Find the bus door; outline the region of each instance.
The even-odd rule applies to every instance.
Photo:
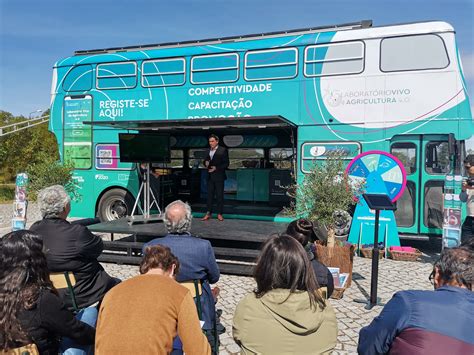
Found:
[[[443,218],[443,194],[444,177],[449,171],[449,158],[448,135],[408,135],[406,136],[395,136],[391,141],[391,153],[399,158],[405,166],[407,177],[407,185],[405,191],[397,203],[397,209],[395,213],[398,228],[400,233],[428,235],[429,234],[441,234]]]

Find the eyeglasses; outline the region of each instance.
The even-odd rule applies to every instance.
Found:
[[[434,282],[435,270],[433,270],[430,274],[428,278],[431,284],[434,286]]]

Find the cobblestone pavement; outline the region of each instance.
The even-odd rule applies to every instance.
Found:
[[[353,271],[353,281],[351,287],[346,290],[341,300],[329,300],[335,310],[338,322],[339,333],[337,346],[333,354],[355,354],[358,341],[358,335],[361,328],[369,324],[374,317],[378,315],[383,307],[375,307],[369,311],[364,309],[364,304],[355,303],[353,299],[366,298],[370,292],[371,260],[355,256]],[[432,264],[428,262],[411,262],[395,261],[388,259],[382,259],[379,264],[378,295],[386,303],[396,291],[411,289],[433,289],[427,277],[432,269]],[[234,342],[232,336],[232,319],[237,303],[248,293],[254,289],[255,283],[252,278],[232,275],[222,275],[220,280],[217,284],[221,289],[219,301],[217,307],[223,310],[221,321],[226,328],[226,332],[220,336],[221,343],[220,354],[238,354],[240,349]],[[103,264],[107,271],[114,276],[125,279],[138,274],[138,268],[134,266]]]
[[[358,341],[358,335],[361,328],[369,324],[374,317],[378,315],[383,307],[375,307],[371,310],[365,310],[363,304],[355,303],[353,299],[367,298],[370,291],[371,267],[371,260],[355,256],[353,270],[353,281],[351,287],[345,291],[343,298],[339,300],[329,300],[335,310],[339,327],[338,341],[334,354],[355,354]],[[378,295],[384,303],[389,300],[396,291],[411,289],[433,289],[427,278],[432,268],[432,264],[437,254],[426,242],[407,242],[423,251],[422,260],[417,262],[405,262],[386,259],[379,260]],[[238,354],[240,349],[232,339],[232,318],[237,304],[245,295],[254,289],[255,283],[251,277],[246,277],[230,275],[222,275],[220,280],[217,284],[221,291],[217,307],[223,310],[221,321],[226,328],[226,332],[220,336],[221,343],[220,354]],[[103,264],[106,270],[113,276],[125,280],[138,274],[138,266],[110,264]],[[10,231],[9,222],[12,208],[10,204],[0,204],[0,236]],[[40,218],[36,206],[30,204],[28,216],[30,221],[28,225]]]

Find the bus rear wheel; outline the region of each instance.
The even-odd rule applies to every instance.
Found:
[[[109,221],[119,219],[128,215],[132,212],[134,202],[133,198],[130,193],[123,189],[116,188],[106,191],[102,196],[99,202],[97,214],[101,221]]]

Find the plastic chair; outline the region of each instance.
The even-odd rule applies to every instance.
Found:
[[[39,355],[39,351],[36,345],[37,344],[31,343],[33,344],[28,344],[21,347],[11,349],[7,351],[0,350],[0,355]]]
[[[75,295],[74,288],[76,281],[75,277],[73,273],[68,271],[63,272],[50,273],[50,279],[54,287],[58,290],[63,289],[67,289],[71,298],[71,301],[73,308],[74,313],[79,311],[77,304]]]

